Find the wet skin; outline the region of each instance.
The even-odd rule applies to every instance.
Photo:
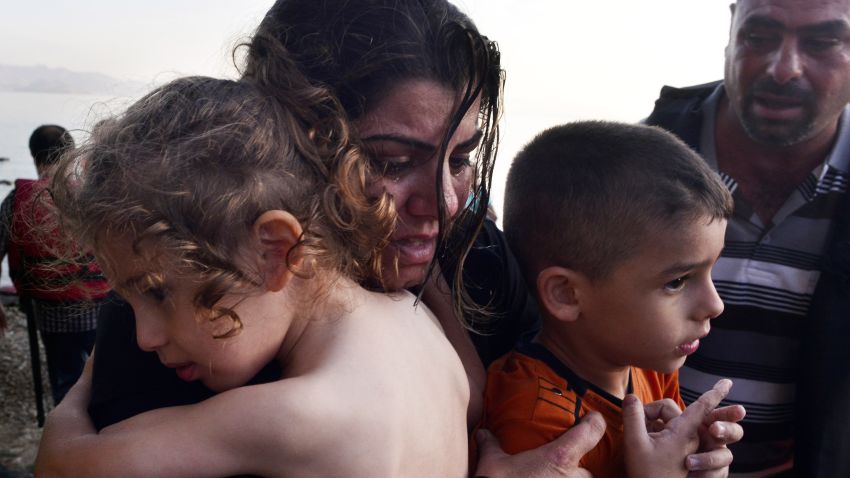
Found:
[[[429,263],[433,260],[439,228],[436,183],[441,180],[446,212],[450,218],[456,215],[468,197],[472,178],[471,155],[481,140],[481,133],[477,126],[478,103],[473,104],[450,139],[445,156],[437,159],[437,154],[457,99],[454,92],[433,81],[421,80],[408,80],[398,84],[367,114],[355,121],[355,127],[373,161],[383,173],[382,177],[370,186],[370,193],[376,195],[385,191],[391,195],[398,213],[397,227],[383,256],[383,270],[387,289],[394,290],[421,285]],[[443,161],[442,177],[437,178],[438,161]]]

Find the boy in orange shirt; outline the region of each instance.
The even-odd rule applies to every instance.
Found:
[[[518,453],[552,441],[593,410],[602,414],[608,425],[603,439],[580,463],[598,478],[626,476],[623,417],[624,399],[632,393],[644,403],[667,399],[658,406],[667,410],[659,422],[647,422],[648,428],[661,427],[684,407],[679,391],[677,370],[699,346],[699,340],[709,332],[709,321],[724,310],[711,279],[711,269],[722,250],[727,219],[732,213],[732,197],[722,182],[696,154],[673,136],[653,127],[599,122],[582,122],[552,128],[537,136],[515,159],[508,177],[504,212],[505,235],[523,267],[527,282],[536,293],[543,317],[543,328],[533,340],[519,344],[515,350],[491,365],[488,375],[483,426],[494,433],[507,453]],[[677,448],[673,472],[686,473],[685,456],[698,450],[695,438]],[[701,431],[702,448],[710,447],[711,438]]]

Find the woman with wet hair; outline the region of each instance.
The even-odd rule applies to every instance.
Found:
[[[508,351],[521,331],[533,329],[536,313],[523,312],[533,304],[516,269],[507,274],[509,285],[476,282],[476,288],[464,287],[463,267],[458,267],[466,255],[489,255],[475,261],[514,264],[503,243],[472,245],[484,223],[485,209],[474,205],[487,204],[498,136],[497,122],[504,80],[496,44],[480,34],[470,19],[445,0],[398,1],[382,0],[279,0],[269,11],[246,47],[247,57],[242,80],[254,83],[270,96],[291,95],[292,68],[298,68],[311,82],[334,93],[333,105],[326,101],[325,121],[334,121],[342,110],[353,137],[370,160],[369,194],[391,196],[398,217],[397,225],[383,254],[381,275],[366,281],[366,285],[389,291],[407,289],[414,291],[435,311],[464,362],[474,390],[468,422],[473,426],[479,417],[485,365],[473,346],[475,340],[485,363]],[[127,319],[120,326],[116,317],[129,315],[113,309],[104,313],[94,373],[94,386],[90,412],[99,428],[150,406],[149,393],[129,393],[106,379],[112,350],[118,328],[127,329]],[[153,403],[169,403],[179,390],[196,388],[173,382],[164,388],[170,397],[155,397]],[[491,222],[486,235],[501,241],[501,234]],[[495,308],[492,298],[511,297]],[[196,390],[191,390],[185,400],[193,402]],[[469,334],[462,325],[465,321],[476,333]],[[286,97],[279,100],[296,103],[299,99]],[[117,365],[116,375],[127,369]],[[510,322],[510,328],[496,325]]]

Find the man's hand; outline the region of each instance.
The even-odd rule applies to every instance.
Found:
[[[728,393],[732,384],[730,380],[720,380],[713,389],[705,393],[676,417],[674,411],[662,401],[645,411],[638,398],[631,394],[623,401],[624,447],[626,465],[630,478],[687,476],[686,456],[690,464],[691,459],[713,468],[699,473],[710,473],[699,476],[724,476],[728,473],[726,459],[727,454],[731,463],[731,457],[724,445],[720,450],[708,451],[709,457],[705,453],[693,455],[698,450],[700,443],[701,427],[713,422],[712,418],[734,418],[734,413],[715,408]],[[721,427],[728,433],[728,428]]]
[[[579,460],[598,443],[604,433],[606,425],[602,416],[597,413],[590,413],[583,417],[580,423],[569,430],[554,441],[538,448],[514,455],[509,455],[502,451],[496,438],[488,431],[480,429],[476,436],[479,447],[479,463],[475,475],[491,478],[513,477],[534,478],[593,478],[588,471],[579,467]]]

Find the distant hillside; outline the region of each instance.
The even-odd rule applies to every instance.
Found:
[[[86,94],[131,94],[144,87],[139,83],[119,80],[100,73],[71,71],[63,68],[50,68],[42,65],[32,66],[17,66],[0,64],[0,90],[22,92],[63,93]]]

